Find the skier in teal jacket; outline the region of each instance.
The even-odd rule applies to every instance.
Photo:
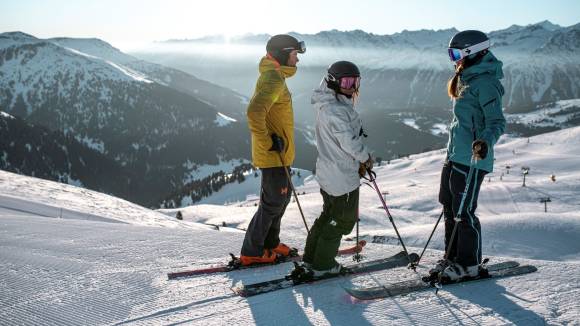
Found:
[[[502,97],[505,91],[499,80],[503,77],[502,64],[489,50],[490,41],[485,33],[479,31],[469,30],[457,33],[451,40],[448,51],[450,58],[455,64],[455,74],[448,84],[448,93],[453,101],[453,120],[449,129],[449,139],[447,147],[447,157],[442,171],[439,200],[443,207],[445,219],[445,249],[449,254],[446,260],[440,260],[430,272],[452,280],[479,275],[482,255],[481,250],[481,229],[479,220],[475,214],[480,187],[485,175],[493,171],[494,157],[494,146],[505,130],[505,120],[502,110]],[[464,194],[471,163],[472,156],[477,158],[466,195]],[[458,224],[454,238],[450,239],[456,222]],[[453,219],[460,217],[458,223]],[[460,212],[462,199],[464,203]]]

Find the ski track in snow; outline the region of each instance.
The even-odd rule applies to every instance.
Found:
[[[180,323],[214,325],[237,324],[274,324],[289,325],[326,324],[336,325],[383,324],[503,324],[507,323],[536,325],[573,322],[578,315],[575,300],[579,294],[580,276],[577,272],[579,264],[521,260],[539,266],[539,272],[516,278],[445,287],[438,297],[429,291],[383,300],[359,302],[347,296],[341,286],[372,286],[415,277],[406,268],[308,285],[245,299],[234,296],[229,288],[239,282],[248,283],[276,277],[289,270],[290,264],[255,270],[167,281],[164,273],[204,260],[217,263],[215,252],[228,249],[230,243],[240,241],[240,237],[230,233],[220,233],[218,237],[211,237],[212,231],[196,231],[125,225],[110,228],[107,223],[32,217],[2,212],[1,261],[2,292],[11,294],[0,299],[0,317],[5,325],[64,324],[175,324]],[[365,254],[370,257],[387,256],[399,250],[396,246],[371,245]],[[434,262],[440,252],[428,252],[425,262]]]
[[[580,173],[580,127],[526,139],[504,138],[497,148],[496,170],[484,180],[478,212],[483,228],[484,254],[494,262],[512,260],[537,266],[538,272],[518,277],[447,286],[436,295],[430,290],[387,299],[361,302],[349,297],[342,288],[373,286],[418,277],[406,268],[326,281],[248,298],[236,297],[230,287],[277,278],[289,271],[292,264],[167,281],[166,272],[213,266],[224,262],[229,252],[237,253],[244,237],[241,232],[220,232],[200,223],[221,224],[245,228],[255,211],[254,200],[230,205],[198,205],[182,209],[185,221],[179,222],[170,217],[109,196],[74,187],[0,171],[0,319],[3,325],[170,325],[192,324],[215,325],[443,325],[562,325],[579,324],[580,309],[577,303],[580,296],[580,219],[578,200]],[[441,209],[436,201],[443,152],[435,151],[397,160],[377,169],[379,184],[403,238],[411,251],[419,253]],[[369,243],[363,252],[368,260],[389,256],[400,250],[393,230],[373,190],[364,185],[361,189],[361,235],[370,241],[375,235],[387,244]],[[282,240],[302,249],[305,234],[296,204],[291,203],[283,220]],[[298,190],[302,206],[310,225],[322,209],[317,183],[310,176]],[[441,224],[418,270],[423,274],[442,254],[443,228]],[[530,166],[527,187],[522,187],[521,166]],[[547,214],[538,198],[547,195],[553,197]],[[499,178],[506,164],[512,165],[511,172]],[[551,173],[557,174],[557,183],[548,180]],[[343,257],[340,262],[351,263],[351,257]]]

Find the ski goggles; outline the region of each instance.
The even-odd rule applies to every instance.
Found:
[[[359,89],[361,77],[342,77],[339,84],[340,88],[345,89]]]
[[[304,41],[299,41],[296,47],[290,47],[284,48],[281,50],[286,51],[291,51],[295,50],[299,53],[301,53],[301,54],[306,52],[306,46]]]
[[[479,43],[469,47],[463,49],[449,48],[448,49],[448,54],[450,58],[451,61],[455,62],[460,60],[470,55],[484,50],[489,48],[491,44],[489,40],[486,40],[486,41]]]

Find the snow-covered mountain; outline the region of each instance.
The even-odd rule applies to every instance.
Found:
[[[166,208],[176,208],[189,206],[193,204],[229,204],[247,201],[251,197],[256,205],[259,198],[256,194],[259,190],[261,186],[261,170],[254,167],[248,163],[237,166],[229,173],[224,173],[223,170],[213,173],[202,179],[196,179],[188,183],[182,188],[174,192],[161,203]],[[297,187],[302,185],[311,176],[312,172],[307,170],[292,168],[291,172],[292,184]],[[175,216],[174,211],[169,211],[171,216]]]
[[[328,65],[337,60],[350,60],[360,66],[362,71],[361,94],[358,106],[368,135],[367,141],[375,151],[375,155],[385,159],[442,147],[446,142],[445,127],[450,121],[451,103],[445,90],[445,85],[454,72],[446,52],[449,40],[458,30],[453,28],[438,30],[403,31],[392,35],[377,35],[359,30],[351,31],[330,30],[312,34],[293,34],[306,42],[308,51],[300,57],[297,74],[287,81],[292,94],[299,134],[312,136],[315,114],[310,102],[312,91],[320,82]],[[580,24],[564,27],[546,21],[524,26],[514,25],[502,30],[490,32],[493,53],[504,62],[505,77],[502,81],[506,91],[503,102],[506,113],[522,113],[535,110],[536,107],[558,101],[580,98],[580,51],[578,47]],[[259,57],[264,55],[266,41],[270,35],[261,34],[226,38],[217,36],[191,40],[175,40],[154,43],[151,47],[132,52],[134,56],[190,72],[216,83],[233,89],[250,97],[254,89]],[[415,121],[417,126],[404,124],[409,119]],[[520,128],[513,130],[508,128],[507,132],[523,133]]]
[[[306,41],[308,50],[301,58],[300,70],[294,79],[297,93],[305,92],[307,98],[328,65],[337,60],[350,60],[363,67],[361,106],[374,110],[393,110],[427,108],[436,109],[449,106],[449,101],[443,90],[447,80],[452,74],[452,66],[447,56],[446,48],[450,38],[458,31],[454,28],[440,30],[405,31],[390,35],[377,35],[359,30],[351,31],[325,31],[314,34],[292,34]],[[492,50],[504,63],[505,78],[503,82],[506,89],[505,104],[509,112],[528,110],[537,104],[580,97],[580,24],[564,27],[546,21],[524,26],[514,25],[506,29],[489,32],[492,43]],[[243,86],[244,80],[227,78],[228,70],[239,69],[240,63],[252,66],[262,53],[268,35],[249,35],[228,39],[227,47],[235,53],[235,65],[231,66],[232,57],[219,54],[211,56],[206,47],[208,43],[218,47],[224,42],[219,38],[207,38],[156,43],[153,48],[134,52],[137,56],[190,70],[197,70],[203,77],[244,93],[250,93],[252,84]],[[198,57],[197,64],[183,62],[192,56]],[[235,44],[243,46],[244,51],[236,52]],[[211,72],[202,66],[213,67]],[[253,70],[248,70],[248,74],[256,75]],[[224,66],[215,70],[219,62]],[[183,54],[174,53],[175,49]]]
[[[555,102],[538,105],[535,110],[524,113],[514,114],[506,114],[508,125],[511,132],[525,136],[535,135],[546,132],[580,125],[580,99],[572,99],[570,100],[563,100]]]
[[[125,176],[124,190],[115,192],[147,205],[157,205],[159,200],[180,184],[185,175],[191,175],[191,162],[198,166],[216,164],[227,160],[248,158],[249,152],[248,133],[246,123],[230,117],[222,112],[242,112],[246,100],[241,95],[178,71],[138,60],[97,39],[67,39],[63,38],[43,40],[20,32],[0,34],[0,107],[4,112],[24,120],[29,124],[37,125],[73,138],[131,173],[131,177]],[[20,165],[3,163],[4,168],[36,175],[48,175],[34,170],[35,162],[30,158],[21,160]],[[17,148],[27,145],[18,141],[19,132],[12,128],[11,136],[17,140]],[[45,150],[45,161],[60,161],[52,157]],[[81,157],[81,161],[95,160],[93,155]],[[0,153],[7,155],[11,148],[1,148]],[[107,173],[96,176],[104,181],[108,179]],[[67,181],[63,174],[52,179]],[[50,174],[56,175],[61,171],[55,168]],[[71,169],[78,170],[83,166],[74,165]],[[83,183],[76,181],[90,188],[92,183]],[[194,95],[202,91],[202,96]],[[92,188],[102,190],[108,188]]]
[[[64,38],[42,39],[20,32],[0,33],[0,107],[3,112],[22,119],[28,124],[41,126],[73,138],[124,169],[129,175],[110,183],[126,180],[122,186],[92,188],[117,194],[146,205],[156,206],[172,192],[180,189],[191,177],[202,179],[208,176],[200,171],[211,171],[227,162],[243,162],[250,158],[249,133],[245,117],[246,97],[178,70],[140,60],[124,53],[101,40]],[[34,170],[35,163],[24,157],[19,164],[4,162],[0,166],[31,175],[53,175],[52,180],[68,180],[64,171],[82,169],[83,164],[57,168],[49,173]],[[313,159],[314,147],[300,134],[295,138],[301,154],[296,163],[307,167]],[[44,151],[45,161],[60,161]],[[231,173],[236,165],[227,164],[224,174]],[[0,155],[8,155],[12,148],[0,148]],[[20,132],[13,128],[9,138],[17,138]],[[95,176],[102,181],[109,179],[103,174]],[[81,157],[79,162],[95,159],[90,157]],[[77,184],[92,187],[77,178]]]
[[[128,185],[137,188],[145,188],[142,179],[134,174],[132,170],[128,169],[99,151],[90,147],[78,140],[72,135],[67,135],[60,131],[52,131],[40,125],[32,125],[22,119],[0,111],[0,129],[2,133],[0,140],[0,169],[26,175],[81,186],[133,200],[139,198],[129,191]]]
[[[105,42],[97,39],[61,38],[48,39],[52,42],[60,46],[72,49],[112,62],[116,64],[125,66],[144,74],[152,80],[160,84],[171,87],[201,100],[211,106],[217,109],[221,112],[237,119],[243,119],[245,116],[245,106],[248,100],[245,96],[225,88],[197,78],[193,75],[185,73],[179,70],[141,60],[125,53]]]
[[[484,255],[494,262],[513,260],[537,266],[538,271],[524,276],[443,287],[436,296],[432,290],[367,302],[353,300],[342,287],[378,286],[419,276],[404,267],[386,271],[306,285],[246,299],[234,295],[229,287],[277,278],[289,272],[291,264],[167,281],[166,272],[209,266],[222,263],[242,245],[244,233],[232,228],[213,228],[205,224],[228,225],[245,228],[256,208],[252,199],[229,205],[195,205],[182,210],[184,221],[178,221],[166,210],[167,216],[106,195],[71,186],[0,171],[0,316],[4,324],[65,325],[92,324],[192,324],[215,325],[231,324],[322,325],[424,325],[514,324],[519,325],[575,325],[580,318],[580,310],[577,305],[580,282],[580,216],[578,212],[580,127],[576,127],[529,138],[504,138],[497,148],[496,171],[483,183],[478,212],[482,225]],[[438,216],[437,192],[443,153],[434,151],[397,160],[376,168],[378,185],[384,193],[394,219],[408,248],[415,253],[421,250]],[[374,190],[363,185],[361,189],[361,235],[371,241],[363,252],[367,261],[386,257],[401,250]],[[291,203],[282,221],[282,240],[302,249],[306,235],[296,204]],[[310,225],[320,212],[322,204],[317,184],[312,179],[298,189],[302,206]],[[422,275],[442,254],[443,233],[441,224],[417,271]],[[519,170],[524,165],[531,168],[524,188]],[[539,201],[541,197],[551,197],[547,213]],[[343,257],[341,263],[352,263],[351,257]],[[507,175],[506,163],[513,167]]]

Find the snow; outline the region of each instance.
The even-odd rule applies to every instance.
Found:
[[[438,135],[447,134],[448,132],[448,126],[444,124],[440,123],[435,123],[437,124],[434,124],[430,131],[432,135]]]
[[[225,173],[231,173],[235,167],[245,163],[251,163],[248,161],[243,159],[237,160],[229,160],[225,161],[220,158],[219,163],[214,165],[210,164],[198,165],[188,160],[188,161],[183,164],[183,167],[190,171],[185,174],[183,180],[183,184],[188,183],[195,180],[199,180],[211,175],[217,172],[222,171]]]
[[[565,126],[570,119],[580,116],[580,99],[572,99],[570,100],[563,100],[550,104],[542,105],[537,107],[536,110],[530,112],[519,114],[506,114],[506,119],[512,123],[517,123],[541,127]]]
[[[34,214],[40,214],[46,216],[64,218],[63,214],[73,219],[88,219],[92,216],[99,220],[106,220],[116,222],[121,222],[139,225],[174,228],[183,226],[165,215],[159,213],[121,199],[108,195],[66,184],[24,176],[0,170],[0,207],[18,210]],[[186,223],[186,228],[206,228],[204,226],[193,223]]]
[[[253,200],[248,200],[249,197],[257,197],[260,191],[261,175],[260,169],[244,172],[245,180],[240,183],[236,182],[227,184],[217,192],[213,192],[210,196],[205,197],[195,204],[243,205],[256,202]],[[221,170],[215,170],[221,167],[226,174],[232,173],[236,161],[230,161],[230,166],[223,163],[217,166],[206,165],[199,168],[199,175],[205,175],[214,169],[216,173]],[[311,171],[294,168],[292,170],[297,173],[292,176],[292,181],[295,186],[301,186],[306,179],[311,175]],[[191,197],[187,196],[182,198],[180,207],[185,207],[193,204]],[[163,213],[168,212],[168,216],[175,216],[177,210],[182,210],[183,208],[172,210],[161,210]],[[296,174],[300,172],[300,177]]]
[[[80,137],[80,135],[75,135],[75,139],[88,147],[101,153],[105,153],[105,146],[103,142],[99,140],[96,140],[91,138],[86,135],[84,137]]]
[[[142,74],[132,70],[128,68],[114,63],[110,61],[106,61],[106,63],[112,66],[131,78],[133,78],[135,81],[147,83],[152,83],[154,82],[148,79],[147,78],[147,77]]]
[[[417,277],[414,273],[404,268],[312,284],[245,299],[233,295],[230,286],[277,278],[290,270],[290,263],[259,269],[167,281],[166,272],[223,263],[229,252],[237,253],[245,235],[234,228],[245,229],[255,211],[255,198],[229,205],[200,204],[182,209],[184,221],[102,194],[75,187],[0,171],[0,317],[3,324],[57,324],[61,325],[102,324],[157,325],[161,324],[246,325],[375,325],[505,325],[572,325],[580,321],[580,309],[577,303],[580,295],[580,219],[578,196],[580,192],[580,126],[530,138],[504,137],[497,147],[496,171],[483,183],[478,211],[483,231],[484,254],[494,262],[512,260],[537,266],[538,272],[518,277],[445,287],[436,296],[431,290],[367,303],[348,297],[342,287],[374,286]],[[444,153],[438,150],[401,159],[376,168],[379,186],[384,192],[392,214],[409,249],[419,253],[440,212],[437,196],[440,171]],[[368,260],[381,258],[399,251],[392,229],[373,190],[363,185],[360,200],[361,234],[369,239],[379,235],[387,244],[369,243],[363,252]],[[296,203],[291,203],[282,221],[282,241],[302,249],[306,235]],[[310,226],[321,211],[321,199],[315,179],[310,176],[298,189],[300,202]],[[442,255],[442,229],[440,225],[418,271],[422,273]],[[526,187],[522,187],[521,166],[530,166]],[[221,232],[201,223],[220,225],[224,222],[231,228]],[[545,195],[552,198],[546,214],[539,199]],[[352,263],[351,257],[339,258],[342,263]],[[509,175],[505,169],[506,163],[513,166]],[[549,179],[550,174],[556,174],[556,183]],[[234,189],[223,189],[224,197]]]
[[[222,113],[218,112],[217,115],[216,120],[214,121],[217,125],[221,127],[226,126],[233,122],[236,122],[237,120],[230,117]]]
[[[66,50],[78,55],[82,56],[98,61],[103,61],[107,64],[111,66],[119,71],[123,74],[132,79],[139,82],[152,83],[152,81],[148,80],[143,74],[136,72],[128,68],[108,60],[103,60],[103,58],[85,53],[73,48],[64,47]],[[59,45],[56,42],[55,45]]]
[[[419,126],[417,124],[415,120],[415,119],[410,118],[406,118],[402,120],[403,123],[408,126],[417,130],[421,130]]]
[[[11,115],[5,112],[1,111],[0,112],[0,117],[6,118],[9,119],[13,119],[15,118]]]
[[[231,205],[247,205],[254,202],[253,200],[247,200],[248,197],[257,197],[259,195],[261,180],[261,171],[259,170],[251,170],[245,173],[244,172],[245,180],[240,183],[235,182],[225,185],[220,191],[212,193],[210,196],[204,198],[195,204],[208,204]],[[305,180],[311,175],[312,171],[294,168],[291,170],[296,173],[292,177],[293,184],[297,187],[302,186]],[[185,203],[187,202],[191,204],[191,200],[190,201],[182,202],[182,206],[187,206]],[[169,214],[173,217],[176,210],[169,210],[173,213]],[[300,177],[296,174],[300,172]]]
[[[124,53],[105,42],[99,39],[91,38],[51,38],[50,41],[60,46],[78,50],[79,51],[86,54],[120,64],[125,64],[138,61],[138,59]]]
[[[81,92],[94,86],[95,81],[123,81],[144,84],[152,83],[147,76],[112,61],[68,47],[59,45],[53,41],[19,36],[21,34],[2,33],[0,37],[0,49],[14,47],[14,55],[8,56],[2,65],[3,77],[0,81],[0,87],[14,95],[8,107],[13,107],[18,97],[23,100],[30,115],[31,109],[30,103],[34,102],[40,105],[46,101],[44,94],[50,91],[46,85],[56,82],[64,76],[74,78],[78,81],[67,86],[58,87],[58,95],[66,99],[76,92]],[[100,100],[109,100],[112,93],[110,87],[102,86]]]

